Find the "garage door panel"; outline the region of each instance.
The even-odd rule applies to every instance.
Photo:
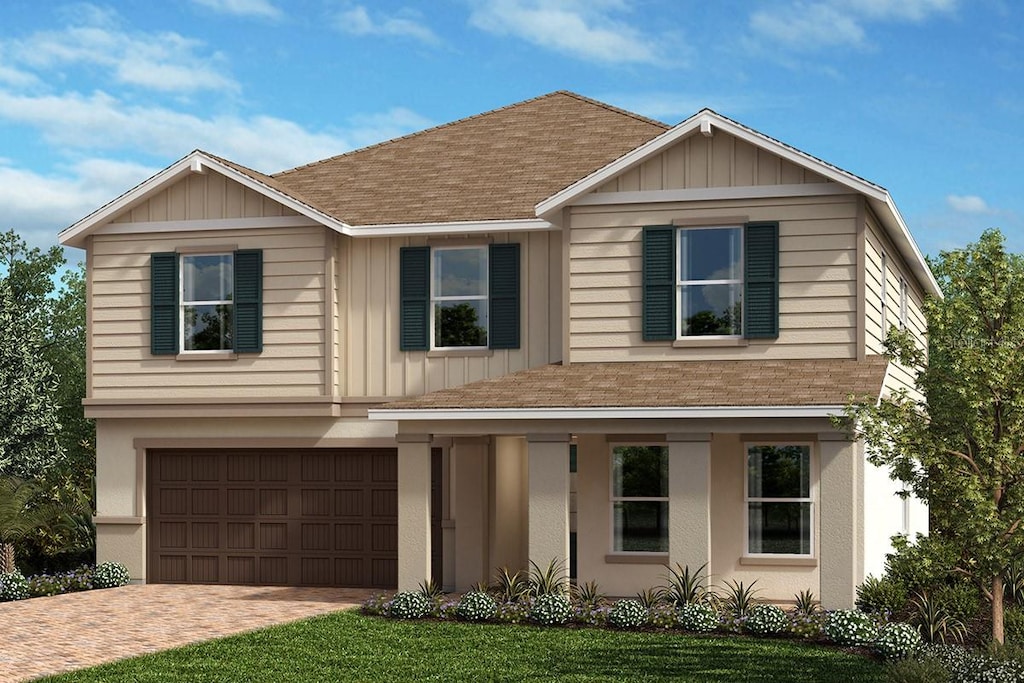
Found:
[[[318,551],[328,553],[332,551],[332,544],[330,524],[326,523],[318,523],[316,524],[304,523],[301,526],[301,549],[304,551]]]
[[[256,558],[248,556],[239,557],[237,556],[227,556],[225,563],[225,583],[234,584],[254,584],[256,581]]]
[[[372,550],[377,553],[388,553],[397,552],[397,524],[371,524]]]
[[[265,454],[260,455],[260,472],[259,477],[261,482],[284,482],[288,480],[288,456],[283,454],[277,454],[273,455]]]
[[[229,482],[252,482],[256,481],[257,466],[257,456],[248,454],[229,454],[226,459],[226,477]]]
[[[259,583],[270,585],[286,585],[289,583],[288,578],[288,557],[263,556],[258,558],[259,572]]]
[[[220,510],[221,490],[214,488],[194,488],[192,491],[192,496],[191,515],[220,515]]]
[[[333,478],[333,466],[336,458],[334,456],[322,454],[304,454],[302,457],[302,480],[304,483],[309,482],[330,482]]]
[[[265,522],[259,524],[260,530],[260,550],[287,550],[287,545],[288,531],[286,523],[269,523]]]
[[[159,522],[159,531],[160,535],[163,540],[162,545],[166,548],[188,548],[188,526],[186,522]]]
[[[157,513],[162,516],[177,515],[188,515],[189,493],[188,489],[182,488],[162,488],[157,497]]]
[[[219,537],[220,524],[216,522],[193,522],[191,526],[192,528],[192,547],[198,549],[218,549],[222,543]]]
[[[301,514],[304,516],[330,516],[332,512],[332,497],[330,489],[301,489]]]
[[[189,459],[187,455],[171,455],[160,458],[158,471],[159,473],[159,481],[165,482],[184,481],[189,481]]]
[[[191,459],[191,477],[192,481],[205,482],[216,482],[221,480],[220,465],[222,458],[214,454],[205,454],[203,455],[193,455]]]
[[[248,489],[228,489],[226,493],[226,511],[228,515],[253,516],[256,514],[256,491],[250,488]]]
[[[256,539],[255,523],[249,522],[232,522],[226,524],[227,539],[226,548],[234,550],[256,550]]]
[[[288,512],[288,490],[283,488],[279,489],[271,489],[263,488],[259,490],[259,514],[262,516],[285,516]]]
[[[219,583],[219,560],[218,556],[192,555],[192,575],[190,581],[193,583]]]
[[[375,558],[371,560],[371,578],[370,583],[373,587],[384,588],[390,588],[397,585],[397,559]]]
[[[384,489],[378,488],[371,491],[371,515],[374,517],[384,517],[393,516],[397,517],[397,490],[393,489]]]

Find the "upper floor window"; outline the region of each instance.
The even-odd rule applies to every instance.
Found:
[[[613,522],[613,552],[668,552],[668,448],[664,446],[617,446],[612,449],[612,488],[611,495]]]
[[[180,348],[184,351],[232,351],[233,289],[233,254],[205,254],[201,255],[182,255],[181,260],[181,338]]]
[[[488,251],[486,247],[459,247],[455,248],[435,248],[433,252],[431,297],[432,319],[432,348],[476,347],[486,349],[488,338]]]
[[[900,329],[905,329],[907,325],[908,299],[908,285],[906,280],[901,277],[900,282],[899,320],[900,325]]]
[[[743,289],[743,228],[736,227],[684,228],[678,230],[678,308],[679,312],[677,336],[740,336],[742,331]]]
[[[811,451],[809,445],[747,445],[746,505],[747,509],[747,553],[752,554],[785,555],[800,555],[809,556],[813,554],[813,508],[811,462]]]

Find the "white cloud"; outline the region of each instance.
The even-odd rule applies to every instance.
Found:
[[[407,109],[397,108],[378,115],[353,118],[345,130],[321,132],[310,131],[295,122],[270,116],[217,115],[206,118],[155,105],[129,105],[102,91],[86,96],[76,93],[36,96],[14,94],[0,90],[0,118],[37,128],[48,143],[67,148],[93,150],[122,150],[169,159],[178,158],[194,148],[199,147],[264,172],[273,172],[420,129],[430,122]]]
[[[988,214],[995,212],[982,197],[975,195],[959,195],[951,194],[946,196],[946,202],[949,207],[956,212],[974,214]]]
[[[668,61],[663,56],[656,40],[629,23],[613,18],[613,13],[623,13],[629,10],[629,5],[623,0],[502,0],[480,0],[474,2],[470,17],[470,25],[497,35],[507,35],[584,60],[612,64],[664,64]]]
[[[771,9],[758,10],[750,16],[749,25],[753,34],[777,46],[806,51],[832,46],[865,47],[868,43],[866,24],[873,22],[922,22],[937,14],[949,13],[955,9],[958,0],[793,0],[787,4],[773,5]]]
[[[281,10],[268,0],[191,0],[196,4],[219,13],[239,16],[254,17],[270,19],[280,19],[283,15]]]
[[[204,54],[202,42],[184,37],[174,32],[147,33],[126,31],[117,25],[117,16],[94,10],[75,17],[75,22],[59,30],[37,32],[25,38],[0,44],[9,61],[20,65],[21,83],[13,82],[9,77],[2,80],[17,85],[26,85],[25,75],[36,78],[25,69],[46,72],[62,69],[93,65],[108,69],[115,82],[165,92],[190,92],[202,90],[237,91],[238,85],[226,72],[225,60],[217,52]]]
[[[339,30],[350,35],[363,36],[387,36],[412,38],[430,45],[437,45],[441,42],[437,35],[423,23],[418,13],[406,11],[393,16],[379,15],[374,19],[363,5],[356,5],[339,13],[334,23]]]

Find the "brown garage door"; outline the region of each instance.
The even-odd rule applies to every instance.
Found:
[[[397,457],[395,449],[219,450],[152,450],[147,455],[148,581],[158,583],[204,583],[395,588],[397,581]]]

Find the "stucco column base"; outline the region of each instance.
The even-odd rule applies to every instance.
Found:
[[[712,571],[710,562],[711,554],[710,467],[711,451],[711,434],[668,434],[669,462],[669,564],[674,569],[676,564],[689,567],[691,573],[696,573],[701,566],[706,565],[703,573],[705,585]]]
[[[454,531],[455,553],[454,585],[456,591],[465,592],[478,582],[487,582],[489,573],[487,564],[489,547],[487,534],[488,528],[488,456],[489,446],[487,438],[455,438],[451,454],[452,482],[451,490],[454,509],[455,527]]]
[[[544,571],[552,560],[561,565],[563,577],[568,578],[569,544],[569,434],[555,435],[527,435],[528,449],[528,557]]]
[[[400,434],[396,437],[398,448],[398,591],[417,590],[420,582],[431,579],[431,505],[431,435],[410,435]]]
[[[819,536],[820,600],[824,609],[849,609],[854,607],[861,545],[860,516],[860,497],[857,490],[858,444],[848,440],[844,434],[831,432],[819,434],[820,464],[820,529]]]

